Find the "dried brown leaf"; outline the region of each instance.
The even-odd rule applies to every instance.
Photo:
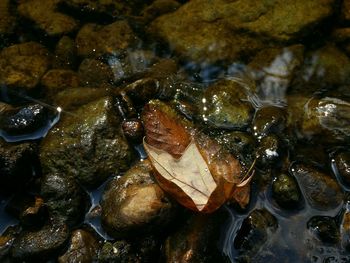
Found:
[[[214,141],[207,136],[199,132],[193,128],[192,124],[178,116],[175,111],[165,104],[158,101],[153,101],[144,107],[143,120],[146,134],[144,142],[144,146],[155,171],[155,176],[160,186],[180,203],[186,207],[196,211],[205,212],[212,212],[218,208],[228,200],[236,200],[241,206],[245,206],[249,201],[250,190],[249,181],[246,176],[242,173],[242,168],[240,162],[232,155],[224,150]]]

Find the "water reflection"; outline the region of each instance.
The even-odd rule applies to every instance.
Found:
[[[7,198],[0,196],[0,235],[10,226],[17,225],[19,221],[13,217],[8,214],[5,210],[5,208],[8,202],[11,198]]]

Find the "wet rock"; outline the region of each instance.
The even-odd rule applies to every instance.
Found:
[[[342,141],[349,138],[350,132],[350,126],[348,125],[350,122],[350,103],[336,98],[327,97],[320,99],[312,99],[307,102],[304,107],[304,111],[302,117],[301,130],[304,136],[309,139],[312,138],[317,137],[326,142]]]
[[[350,19],[350,1],[348,0],[344,0],[342,3],[341,11],[341,15],[342,17],[345,21],[349,21]]]
[[[10,251],[14,241],[19,231],[18,227],[16,227],[10,226],[12,227],[8,227],[0,236],[0,258],[1,262],[11,262],[10,259]]]
[[[33,226],[42,224],[46,218],[47,215],[45,206],[44,201],[41,197],[36,196],[35,199],[34,203],[30,206],[26,207],[24,211],[20,214],[20,219],[23,225],[29,226]]]
[[[332,14],[334,1],[332,0],[314,0],[306,2],[300,0],[289,2],[281,0],[270,2],[263,2],[257,3],[253,0],[249,1],[242,0],[238,1],[224,1],[220,0],[212,1],[204,1],[197,0],[188,2],[172,13],[164,15],[156,19],[151,25],[151,31],[158,36],[165,40],[178,53],[183,56],[192,60],[201,61],[206,60],[210,62],[214,62],[220,60],[235,60],[244,54],[249,54],[258,49],[261,49],[264,45],[260,39],[255,35],[262,35],[266,38],[271,40],[286,41],[291,41],[305,35],[323,20]],[[298,17],[290,15],[294,13],[299,13]]]
[[[348,42],[348,41],[350,38],[350,28],[348,27],[344,27],[346,28],[340,27],[342,28],[337,28],[333,30],[332,35],[331,35],[334,41],[338,43],[341,43]]]
[[[53,69],[51,70],[50,70],[43,76],[41,80],[41,84],[43,87],[47,96],[53,97],[59,92],[65,89],[70,88],[76,88],[78,87],[80,82],[77,73],[71,70],[57,69]]]
[[[125,262],[134,263],[141,262],[138,258],[133,252],[130,244],[125,241],[117,241],[113,243],[109,242],[104,243],[104,244],[99,254],[98,258],[99,262],[104,263],[121,263]]]
[[[327,88],[329,89],[328,85],[339,85],[343,84],[348,83],[349,79],[350,71],[350,58],[333,44],[329,44],[313,52],[311,52],[306,55],[304,64],[301,70],[301,82],[311,83],[311,84],[319,87]]]
[[[149,22],[153,20],[157,17],[164,14],[168,13],[173,12],[178,9],[181,5],[180,3],[174,0],[155,0],[155,1],[142,10],[141,15],[145,22]]]
[[[67,250],[63,255],[58,258],[59,263],[82,262],[94,262],[97,258],[97,254],[99,246],[98,240],[90,233],[87,231],[82,229],[78,229],[73,231],[70,238],[70,243]]]
[[[269,104],[273,103],[277,104],[285,102],[285,95],[287,90],[291,84],[297,72],[300,68],[304,59],[304,46],[299,44],[297,45],[289,46],[282,48],[271,48],[265,49],[259,52],[248,65],[248,73],[251,78],[255,80],[259,88],[257,92],[259,99],[258,103],[262,104],[265,103]]]
[[[308,144],[302,141],[299,141],[298,143],[293,146],[293,151],[289,152],[291,153],[291,159],[305,163],[314,163],[319,165],[327,165],[329,161],[329,155],[325,150],[322,144],[320,144],[316,142],[316,144]],[[326,166],[322,167],[326,168]]]
[[[34,22],[40,29],[45,31],[49,36],[56,36],[66,34],[74,31],[77,29],[78,25],[77,21],[71,17],[57,11],[57,5],[59,2],[59,0],[31,0],[27,1],[20,1],[18,8],[19,14],[28,19]]]
[[[86,57],[97,56],[105,54],[117,55],[128,49],[133,47],[137,43],[138,39],[134,34],[132,30],[126,21],[121,20],[105,26],[93,24],[85,24],[80,30],[77,35],[76,39],[77,51],[79,56]]]
[[[256,144],[254,138],[249,133],[237,131],[234,131],[230,132],[226,132],[215,136],[215,140],[223,147],[231,153],[235,155],[236,156],[246,157],[252,154]]]
[[[262,41],[245,34],[234,34],[221,22],[215,23],[207,23],[201,19],[197,21],[196,16],[190,16],[186,17],[186,13],[191,14],[195,13],[198,14],[198,10],[185,10],[185,6],[190,6],[186,4],[176,12],[164,15],[156,19],[151,25],[150,29],[153,34],[165,40],[170,46],[178,54],[184,59],[192,60],[197,62],[214,63],[220,61],[232,61],[237,60],[245,56],[250,55],[263,47]],[[194,5],[202,6],[204,10],[209,10],[210,6],[204,7],[201,2]]]
[[[142,78],[128,85],[124,88],[122,92],[126,95],[132,100],[134,104],[138,105],[142,105],[151,99],[157,96],[159,91],[160,82],[158,79],[154,78]]]
[[[273,181],[272,186],[272,195],[277,204],[283,208],[288,209],[297,207],[301,202],[302,198],[300,190],[297,182],[295,178],[287,174],[281,173],[276,176]]]
[[[335,243],[339,242],[339,229],[334,218],[326,216],[314,216],[308,221],[307,226],[310,231],[320,240],[326,243]]]
[[[0,15],[1,13],[0,20],[0,35],[8,34],[12,33],[13,30],[16,24],[15,19],[15,18],[11,13],[10,8],[11,10],[11,1],[9,0],[2,0],[0,4]]]
[[[152,167],[148,161],[144,161],[137,164],[129,170],[121,178],[112,180],[103,195],[101,206],[102,208],[102,224],[107,233],[114,237],[126,237],[139,236],[145,233],[158,233],[164,231],[175,214],[175,209],[174,205],[168,198],[151,176]]]
[[[132,158],[132,152],[120,130],[120,123],[112,109],[111,98],[105,97],[85,105],[65,115],[61,120],[42,142],[40,156],[44,174],[63,174],[74,177],[81,185],[88,187],[96,187],[110,176],[119,173],[127,169]]]
[[[261,138],[271,133],[280,134],[282,133],[286,126],[287,117],[286,112],[283,108],[272,106],[267,106],[257,110],[255,114],[254,119],[252,123],[254,134],[257,138]]]
[[[141,142],[144,134],[143,126],[141,120],[137,119],[132,119],[134,120],[127,120],[123,122],[122,126],[124,135],[126,136],[126,138],[132,142],[139,143]]]
[[[270,212],[265,209],[255,209],[245,218],[234,240],[234,246],[241,254],[250,255],[254,255],[264,244],[273,234],[278,228],[278,224],[277,220]]]
[[[12,193],[15,189],[19,189],[25,186],[28,181],[33,175],[32,167],[37,163],[37,147],[35,144],[26,142],[21,144],[15,143],[7,143],[0,139],[0,192],[8,193]]]
[[[282,152],[281,145],[280,141],[278,137],[274,135],[269,135],[267,136],[262,138],[256,151],[256,156],[258,163],[258,165],[263,166],[270,165],[274,163],[281,158]]]
[[[218,239],[218,233],[215,228],[221,224],[217,214],[213,214],[211,215],[194,215],[173,234],[168,237],[165,242],[165,262],[182,262],[186,263],[195,262],[224,262],[216,246],[216,242]]]
[[[128,78],[132,78],[134,74],[143,74],[148,73],[150,67],[155,63],[159,62],[159,58],[155,54],[153,51],[145,50],[136,50],[134,51],[128,51],[124,54],[118,57],[116,56],[109,56],[107,61],[113,72],[114,77],[115,81],[121,81]]]
[[[57,221],[55,221],[46,225],[39,230],[23,231],[20,234],[16,239],[13,244],[12,251],[12,257],[16,260],[22,261],[25,260],[38,260],[42,261],[49,258],[49,256],[56,252],[64,246],[69,237],[69,231],[67,226]]]
[[[2,112],[0,119],[0,134],[6,141],[11,141],[10,137],[24,135],[33,133],[36,131],[40,131],[43,127],[47,126],[47,123],[51,120],[55,119],[55,113],[50,111],[49,109],[40,104],[30,104],[23,107],[16,108]]]
[[[336,168],[336,171],[340,177],[342,182],[346,184],[346,185],[350,185],[350,152],[348,151],[343,151],[345,152],[341,152],[335,155],[334,159],[334,163]]]
[[[45,174],[41,181],[41,193],[49,210],[49,213],[64,222],[69,226],[74,226],[81,222],[88,207],[88,201],[86,194],[82,188],[78,185],[74,179],[68,176],[57,173],[50,174]]]
[[[99,60],[95,59],[84,59],[80,65],[79,68],[78,73],[81,83],[83,86],[92,87],[98,87],[102,85],[105,85],[114,81],[114,77],[113,72],[109,65]]]
[[[37,86],[40,80],[40,79],[47,70],[49,65],[48,51],[41,45],[37,43],[33,42],[28,42],[26,43],[13,45],[9,47],[3,49],[0,53],[0,82],[4,85],[11,87],[20,87],[29,90]]]
[[[253,108],[250,102],[244,101],[247,97],[245,87],[235,81],[229,80],[224,80],[216,83],[207,88],[202,99],[202,104],[199,108],[200,116],[203,116],[203,120],[211,126],[216,128],[233,129],[242,129],[248,126],[252,118]]]
[[[163,240],[163,238],[158,236],[154,236],[150,235],[145,237],[141,239],[137,239],[135,243],[135,251],[138,256],[139,254],[140,261],[143,262],[152,262],[156,260],[160,261],[161,243]]]
[[[100,88],[94,88],[81,87],[77,88],[71,89],[66,89],[60,92],[54,96],[53,100],[54,104],[60,106],[65,112],[72,113],[71,111],[76,109],[82,106],[107,96],[109,92],[108,93],[108,89],[99,87]]]
[[[86,16],[91,16],[94,18],[103,18],[101,17],[115,18],[131,13],[130,0],[126,4],[122,1],[106,0],[100,0],[96,1],[92,0],[63,0],[62,3],[63,8],[68,9],[73,11],[76,15],[80,13]]]
[[[58,42],[55,48],[54,54],[53,67],[53,68],[60,69],[75,69],[77,62],[77,50],[76,45],[74,40],[67,36],[63,36]]]
[[[44,201],[41,197],[37,196],[33,196],[26,193],[17,193],[14,197],[13,196],[6,206],[6,211],[14,216],[19,219],[22,225],[29,227],[41,227],[47,218],[47,211],[45,206]]]
[[[302,191],[303,195],[311,206],[317,209],[322,210],[326,210],[338,207],[342,203],[343,195],[342,191],[338,183],[334,178],[311,166],[299,163],[295,163],[297,164],[292,165],[291,170],[292,175],[296,178]]]
[[[341,216],[340,221],[340,234],[341,244],[344,250],[350,251],[350,205],[348,201],[344,206]]]

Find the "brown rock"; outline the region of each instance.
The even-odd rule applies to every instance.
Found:
[[[162,232],[173,217],[174,213],[174,204],[168,198],[151,176],[152,167],[148,161],[139,162],[133,167],[121,178],[113,180],[103,194],[102,204],[102,222],[104,227],[109,234],[116,238],[124,237],[139,236],[146,233]]]
[[[23,1],[23,0],[19,2],[18,10],[19,14],[35,22],[38,27],[46,32],[48,35],[53,36],[62,35],[76,30],[78,25],[76,20],[71,17],[57,11],[57,5],[61,0],[29,0]]]
[[[85,24],[80,30],[77,35],[76,40],[78,55],[83,57],[94,56],[98,56],[104,54],[108,54],[115,55],[120,53],[133,46],[137,42],[137,38],[134,34],[132,30],[126,21],[121,20],[105,26],[93,24]]]
[[[8,34],[12,32],[16,24],[15,22],[15,18],[10,12],[10,7],[11,1],[9,0],[2,0],[0,3],[0,34]]]
[[[79,67],[78,73],[79,75],[82,86],[93,87],[98,87],[101,85],[105,84],[112,83],[114,79],[113,71],[109,65],[99,60],[87,58],[83,60]]]
[[[191,60],[213,62],[220,60],[235,60],[245,55],[249,55],[255,51],[264,47],[263,39],[282,41],[291,41],[305,34],[322,20],[330,16],[333,11],[334,0],[287,1],[283,0],[257,2],[253,0],[226,1],[222,0],[209,1],[195,0],[188,2],[172,13],[164,15],[156,19],[151,25],[150,31],[164,40],[180,55]]]
[[[53,68],[66,69],[74,69],[76,65],[77,62],[76,45],[74,40],[67,36],[63,36],[58,42],[55,48],[54,54],[53,67]]]
[[[44,88],[47,95],[51,97],[56,95],[59,92],[68,88],[77,88],[79,85],[79,79],[78,75],[74,71],[61,69],[52,69],[54,70],[50,70],[41,78],[41,83]]]
[[[0,54],[0,82],[10,87],[16,86],[17,87],[21,87],[29,90],[36,87],[44,73],[46,72],[49,67],[49,63],[48,52],[43,46],[37,43],[33,42],[28,42],[26,43],[13,45],[9,47],[3,49]]]
[[[329,175],[309,165],[301,164],[294,164],[291,168],[291,172],[296,178],[303,194],[306,199],[311,206],[320,210],[328,210],[336,207],[341,205],[343,197],[343,193],[339,185],[335,179]]]
[[[341,11],[342,18],[347,21],[349,21],[350,19],[350,1],[348,0],[344,0],[342,4]]]
[[[85,263],[94,262],[96,259],[99,245],[97,240],[92,234],[87,231],[80,229],[78,229],[72,232],[70,240],[70,244],[67,250],[63,255],[58,258],[58,263],[67,263],[80,262]]]

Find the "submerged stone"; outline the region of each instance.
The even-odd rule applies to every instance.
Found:
[[[9,0],[4,0],[0,2],[0,15],[1,13],[0,20],[0,35],[13,33],[12,32],[16,24],[15,19],[15,17],[11,13],[10,8],[11,10],[11,1]]]
[[[265,209],[255,209],[245,218],[234,240],[234,247],[241,252],[239,254],[250,255],[255,255],[260,248],[271,236],[277,230],[278,226],[277,220],[270,212]]]
[[[317,238],[326,243],[335,243],[339,242],[339,229],[334,218],[326,216],[314,216],[308,221],[307,226],[316,236]]]
[[[326,88],[328,89],[333,86],[338,85],[347,84],[350,79],[350,61],[349,57],[333,44],[328,44],[313,52],[310,52],[305,55],[305,61],[301,69],[301,75],[298,80],[302,83],[309,83],[315,86],[315,89]]]
[[[297,182],[295,178],[289,175],[285,174],[281,174],[277,175],[273,181],[272,186],[272,195],[275,201],[282,207],[286,209],[292,209],[298,206],[300,203],[302,199],[301,193]]]
[[[126,50],[133,47],[138,41],[138,39],[133,32],[127,21],[120,20],[111,24],[104,26],[93,24],[86,24],[82,27],[78,33],[75,41],[76,41],[78,55],[84,57],[93,57],[106,54],[115,55],[122,53]]]
[[[77,88],[79,85],[80,81],[77,73],[71,70],[59,69],[53,69],[46,72],[46,74],[42,77],[41,81],[41,85],[43,86],[44,91],[47,95],[49,97],[55,97],[56,94],[61,91],[70,88]]]
[[[310,32],[319,22],[332,15],[334,0],[288,1],[281,0],[275,1],[262,1],[258,3],[254,0],[225,1],[221,0],[209,1],[196,0],[186,3],[175,12],[158,17],[151,25],[151,32],[163,39],[181,56],[197,61],[215,62],[221,60],[236,60],[243,55],[249,54],[268,45],[263,43],[263,39],[282,41],[292,41]]]
[[[340,177],[341,181],[347,185],[350,186],[350,152],[348,151],[344,151],[336,154],[334,158],[334,162],[336,170],[336,171]]]
[[[19,14],[23,16],[28,19],[32,20],[39,28],[45,31],[48,35],[53,36],[61,35],[69,33],[77,29],[78,25],[77,21],[71,17],[57,11],[57,5],[61,0],[30,0],[28,1],[22,1],[19,3],[18,10]]]
[[[80,79],[80,82],[82,86],[91,87],[97,87],[108,84],[109,83],[113,83],[114,79],[114,75],[111,67],[107,64],[97,59],[93,59],[87,58],[82,61],[79,67],[78,71],[78,75]]]
[[[60,92],[53,97],[53,103],[59,106],[63,111],[68,113],[68,114],[82,106],[102,98],[108,96],[108,89],[100,87],[98,88],[78,87],[71,89],[66,89]]]
[[[321,210],[327,210],[335,208],[340,205],[341,205],[343,197],[343,193],[337,181],[332,177],[315,168],[310,165],[301,164],[295,163],[297,164],[292,165],[291,170],[292,174],[297,178],[298,182],[304,196],[310,205],[315,208]]]
[[[274,105],[284,106],[286,101],[286,94],[292,84],[294,79],[304,60],[304,46],[300,44],[293,45],[281,48],[281,47],[268,48],[261,51],[252,59],[247,66],[247,72],[252,79],[254,79],[258,88],[256,92],[257,100],[256,102],[259,107]]]
[[[63,36],[58,42],[56,46],[55,47],[53,63],[53,68],[60,69],[73,69],[76,67],[77,59],[77,50],[76,45],[74,40],[67,36]]]
[[[10,88],[14,87],[18,87],[30,90],[36,87],[42,77],[49,67],[49,53],[47,49],[43,46],[35,42],[27,42],[25,43],[12,45],[12,46],[5,48],[0,52],[0,83]]]

